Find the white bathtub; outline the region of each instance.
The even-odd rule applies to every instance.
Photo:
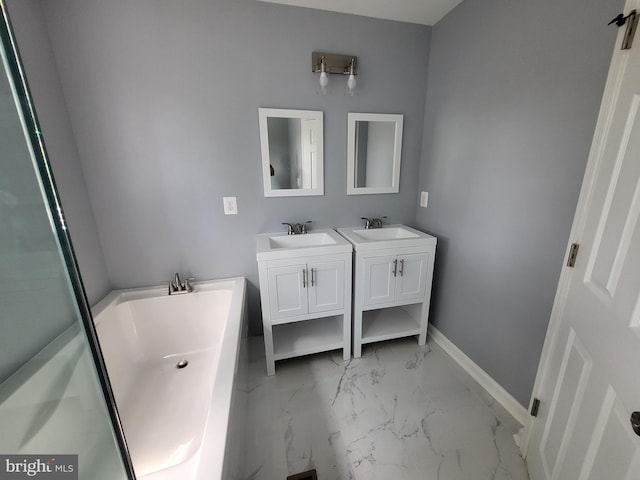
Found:
[[[147,480],[212,480],[232,477],[238,468],[232,454],[238,451],[240,445],[232,445],[234,436],[243,429],[243,425],[233,425],[232,417],[241,404],[242,381],[236,375],[246,334],[245,309],[245,278],[236,278],[207,282],[195,283],[193,293],[168,296],[166,287],[114,291],[93,308],[93,313],[99,339],[137,478]],[[176,367],[183,359],[189,363],[184,369]]]

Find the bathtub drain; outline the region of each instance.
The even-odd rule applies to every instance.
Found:
[[[187,360],[183,359],[184,360],[180,360],[176,365],[176,366],[178,369],[182,369],[188,366],[189,362]]]

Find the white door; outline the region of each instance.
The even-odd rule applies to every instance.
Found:
[[[317,188],[317,178],[313,175],[316,171],[317,155],[317,139],[315,133],[317,120],[313,119],[301,119],[301,142],[302,148],[301,161],[302,183],[301,188],[306,189]]]
[[[270,313],[271,319],[276,319],[300,315],[308,313],[307,289],[307,273],[305,264],[291,266],[273,267],[268,268],[267,273],[269,293]]]
[[[397,273],[396,259],[396,255],[381,256],[364,258],[362,263],[363,267],[362,277],[363,293],[362,302],[363,306],[378,305],[388,303],[393,301],[395,296],[395,281]]]
[[[400,301],[416,299],[424,299],[425,295],[427,273],[428,257],[427,253],[420,253],[416,254],[411,254],[399,255],[398,258],[395,301]]]
[[[527,449],[527,460],[532,480],[640,480],[640,437],[633,431],[630,421],[631,412],[640,410],[640,225],[640,40],[636,35],[636,46],[630,50],[615,52],[571,237],[580,246],[575,268],[565,267],[561,278],[534,392],[541,402],[538,417],[532,421],[530,439]],[[628,1],[627,12],[638,7],[639,0]]]
[[[309,313],[315,313],[342,309],[344,305],[344,283],[345,279],[344,270],[344,261],[332,261],[334,262],[308,263],[309,283],[308,297],[309,305]]]

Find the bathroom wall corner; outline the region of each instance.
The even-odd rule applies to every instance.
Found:
[[[24,68],[58,189],[81,272],[86,293],[90,304],[95,304],[108,293],[111,287],[99,236],[84,178],[74,136],[48,35],[40,0],[7,0],[7,6]]]
[[[607,22],[621,11],[622,1],[581,0],[524,2],[493,0],[485,2],[462,2],[432,28],[419,190],[429,192],[429,207],[417,210],[416,223],[421,229],[438,237],[431,323],[520,402],[528,405],[597,117],[616,33]]]

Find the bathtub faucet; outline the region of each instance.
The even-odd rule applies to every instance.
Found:
[[[182,282],[178,273],[176,273],[175,277],[173,282],[169,282],[168,293],[170,295],[178,294],[189,293],[193,291],[193,287],[191,283],[196,278],[188,278],[183,282]]]

